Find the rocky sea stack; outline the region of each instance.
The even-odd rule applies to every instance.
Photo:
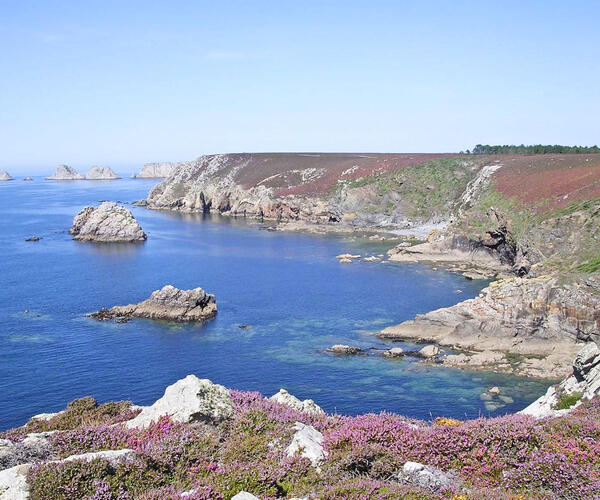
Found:
[[[125,320],[135,317],[157,320],[184,322],[202,322],[214,318],[218,312],[214,294],[207,294],[201,287],[189,290],[181,290],[170,285],[166,285],[162,289],[154,291],[149,298],[137,304],[132,304],[124,306],[115,306],[109,309],[104,308],[90,315],[92,318],[102,321],[113,319]]]
[[[150,163],[144,164],[140,172],[131,176],[134,178],[165,178],[170,176],[174,171],[177,165],[176,163],[168,162],[162,162],[158,163]]]
[[[106,180],[121,179],[113,170],[106,166],[92,166],[89,170],[86,176],[86,180]]]
[[[69,233],[73,235],[75,240],[82,241],[109,242],[136,242],[146,240],[147,236],[129,210],[113,202],[103,202],[97,207],[86,207],[79,212],[75,217]]]
[[[79,173],[71,167],[66,165],[58,165],[53,175],[46,178],[46,179],[51,180],[84,180],[85,176]]]
[[[1,171],[3,172],[0,172],[0,181],[8,181],[13,180],[13,177],[5,171]]]

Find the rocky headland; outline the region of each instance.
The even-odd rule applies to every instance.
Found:
[[[375,231],[394,235],[403,240],[388,252],[387,262],[422,262],[463,274],[470,279],[496,279],[477,297],[384,330],[380,336],[390,339],[407,339],[436,343],[461,352],[440,356],[441,363],[457,367],[498,371],[542,378],[559,378],[569,371],[571,357],[584,344],[600,336],[600,290],[598,286],[600,267],[600,154],[525,155],[403,155],[307,154],[238,154],[206,156],[178,164],[172,176],[151,190],[146,201],[147,208],[221,213],[225,215],[256,217],[280,221],[276,229],[321,232]],[[338,255],[340,263],[351,263],[354,255]]]
[[[9,173],[5,171],[1,171],[0,174],[0,181],[8,181],[13,180],[13,178]]]
[[[56,167],[54,174],[46,178],[48,180],[84,180],[85,176],[79,173],[71,167],[66,165],[60,165]]]
[[[509,500],[516,498],[594,498],[600,489],[600,397],[600,349],[592,342],[576,355],[571,375],[517,415],[469,420],[439,417],[427,423],[388,413],[348,416],[326,413],[312,400],[302,401],[283,389],[268,399],[257,393],[236,391],[191,374],[167,387],[162,396],[149,406],[138,406],[126,401],[98,404],[91,396],[70,402],[63,411],[33,416],[24,426],[0,433],[0,498],[8,500],[58,500],[66,498],[136,498],[143,500],[304,498],[309,499],[347,499],[384,498]],[[498,397],[499,389],[493,386],[488,392],[490,398]]]
[[[174,171],[178,164],[171,162],[158,162],[154,163],[145,163],[139,173],[133,175],[132,178],[166,178],[170,176]]]
[[[85,177],[88,180],[108,180],[121,179],[113,170],[106,166],[92,166],[89,170]]]
[[[102,202],[98,207],[85,207],[76,215],[69,233],[73,235],[73,239],[80,241],[89,241],[105,243],[120,242],[140,242],[146,240],[147,236],[144,232],[139,224],[128,209],[113,202]]]
[[[108,309],[104,308],[89,315],[93,318],[102,321],[114,319],[121,321],[136,317],[157,320],[184,322],[202,322],[214,318],[217,313],[217,307],[214,295],[206,293],[201,287],[189,290],[181,290],[170,285],[166,285],[162,289],[154,291],[149,298],[137,304],[132,304],[124,306],[115,306]]]

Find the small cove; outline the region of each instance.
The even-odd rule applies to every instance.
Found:
[[[98,245],[73,241],[67,232],[74,216],[82,207],[104,200],[130,202],[143,198],[156,181],[141,180],[49,182],[36,177],[33,182],[14,181],[0,184],[0,274],[2,282],[0,289],[0,429],[23,424],[32,414],[62,409],[69,400],[89,394],[102,401],[128,398],[139,404],[150,404],[173,382],[191,372],[232,388],[259,391],[269,396],[283,386],[299,398],[312,398],[327,411],[348,414],[389,411],[427,420],[441,415],[459,418],[490,414],[479,394],[495,385],[514,400],[491,415],[517,411],[540,395],[550,382],[422,365],[411,358],[396,360],[377,356],[337,357],[322,353],[330,344],[341,343],[381,349],[395,345],[411,350],[418,347],[409,343],[386,343],[372,336],[374,332],[427,311],[475,296],[486,282],[470,281],[461,276],[414,264],[382,264],[374,261],[339,265],[334,255],[347,252],[365,255],[385,253],[385,244],[345,235],[319,236],[258,230],[257,222],[211,216],[151,211],[128,205],[148,235],[148,241],[139,245]],[[216,295],[219,313],[216,319],[204,325],[183,325],[137,320],[125,324],[99,323],[84,315],[103,306],[138,302],[167,283],[184,289],[199,286]],[[23,241],[34,234],[43,238],[38,242]],[[238,329],[239,324],[250,324],[250,329]]]

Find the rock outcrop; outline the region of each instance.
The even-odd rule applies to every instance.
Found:
[[[272,396],[271,396],[270,400],[274,401],[300,411],[310,414],[322,414],[325,412],[311,399],[306,399],[302,401],[297,398],[284,389],[282,388],[279,392]]]
[[[213,318],[218,313],[214,295],[208,294],[201,288],[197,288],[189,290],[181,290],[167,284],[162,289],[154,291],[149,298],[137,304],[132,304],[124,306],[115,306],[109,309],[102,309],[89,315],[95,319],[102,321],[118,318],[126,319],[136,317],[157,320],[184,322],[202,322]]]
[[[570,412],[574,408],[580,405],[582,401],[591,400],[600,393],[600,349],[595,342],[590,342],[577,353],[573,362],[573,373],[559,384],[548,388],[547,392],[519,413],[530,415],[539,418],[560,416]]]
[[[460,482],[456,473],[447,473],[435,467],[429,466],[416,462],[406,462],[403,466],[402,470],[396,475],[399,482],[412,485],[433,492],[439,492],[443,490],[448,490],[458,485]]]
[[[31,464],[22,464],[11,468],[0,471],[0,500],[29,500],[29,486],[27,482],[27,474]]]
[[[106,180],[121,179],[113,170],[106,166],[92,166],[89,170],[85,177],[88,180]]]
[[[542,378],[560,378],[569,372],[573,357],[584,341],[597,340],[600,330],[600,280],[597,273],[582,280],[574,280],[566,284],[556,276],[544,276],[536,278],[512,278],[491,283],[478,297],[464,301],[454,306],[433,311],[396,326],[388,327],[378,334],[381,338],[394,339],[416,339],[420,341],[432,342],[466,351],[462,354],[445,356],[441,361],[449,365],[494,370]],[[514,355],[511,362],[505,357],[506,352]]]
[[[294,426],[295,432],[290,445],[285,449],[288,456],[298,455],[305,458],[309,459],[312,465],[316,467],[327,457],[327,453],[323,447],[323,434],[313,427],[297,421]]]
[[[362,349],[358,347],[341,344],[336,344],[332,346],[326,351],[339,355],[358,355],[364,353]]]
[[[145,428],[153,422],[157,422],[162,417],[168,415],[172,421],[186,423],[202,422],[209,423],[216,423],[231,417],[233,413],[232,403],[228,389],[218,384],[213,384],[209,379],[200,379],[192,374],[167,387],[163,396],[152,405],[148,407],[143,407],[141,413],[131,420],[124,423],[127,428]]]
[[[177,163],[167,162],[161,162],[157,163],[145,163],[139,173],[133,175],[132,178],[165,178],[169,177],[173,173],[177,166]]]
[[[129,210],[113,202],[103,202],[97,207],[86,207],[79,212],[75,217],[69,233],[73,235],[75,240],[82,241],[107,242],[135,242],[144,241],[147,237],[135,218]]]
[[[0,174],[0,181],[8,181],[13,180],[13,177],[5,171],[1,171]]]
[[[53,175],[46,178],[46,179],[51,180],[81,180],[86,179],[84,175],[79,173],[71,167],[66,165],[58,165]]]

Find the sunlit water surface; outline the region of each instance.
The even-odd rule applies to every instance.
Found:
[[[382,254],[389,246],[350,236],[313,236],[259,230],[257,222],[159,212],[129,206],[149,237],[145,244],[103,245],[73,241],[67,232],[74,216],[83,206],[109,200],[127,203],[144,198],[156,181],[140,180],[52,182],[37,178],[32,182],[15,181],[0,183],[0,429],[23,424],[31,414],[61,410],[69,400],[90,394],[100,401],[126,399],[147,405],[162,395],[165,387],[191,372],[229,387],[272,395],[282,386],[300,398],[312,398],[327,411],[348,414],[390,411],[426,420],[441,415],[461,418],[489,414],[480,393],[495,385],[514,400],[491,413],[497,415],[521,409],[544,391],[547,383],[499,375],[475,373],[419,364],[412,358],[391,361],[376,354],[393,344],[376,339],[374,332],[424,312],[476,296],[486,282],[470,281],[460,276],[421,265],[356,262],[345,266],[334,259],[338,253]],[[95,322],[84,315],[101,307],[138,302],[167,283],[180,288],[202,287],[216,296],[219,312],[215,320],[200,326],[135,320],[125,324]],[[334,357],[322,351],[336,342],[374,349],[365,357]],[[24,242],[33,234],[44,238],[38,242]],[[418,347],[409,343],[397,343],[406,350]],[[242,324],[252,325],[248,330],[237,328]]]

